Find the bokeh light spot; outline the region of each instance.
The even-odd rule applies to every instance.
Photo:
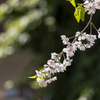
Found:
[[[12,87],[13,89],[14,84],[12,80],[9,80],[4,83],[4,88],[7,90],[11,89]]]

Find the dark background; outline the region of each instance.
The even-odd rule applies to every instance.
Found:
[[[70,3],[65,0],[5,0],[0,0],[0,56],[1,58],[0,63],[0,67],[1,71],[0,74],[1,87],[0,85],[1,90],[0,95],[1,98],[5,98],[10,100],[14,100],[16,97],[16,100],[100,100],[100,48],[99,43],[100,45],[100,41],[99,39],[94,42],[96,42],[93,47],[83,52],[78,50],[73,58],[74,59],[71,66],[67,68],[66,72],[57,74],[58,78],[58,80],[50,84],[45,88],[40,88],[40,87],[36,85],[36,81],[33,79],[28,79],[28,76],[35,75],[35,70],[39,68],[44,65],[51,56],[51,53],[54,52],[60,53],[64,47],[61,40],[60,36],[62,35],[66,35],[67,37],[74,36],[77,31],[81,31],[85,26],[89,19],[89,15],[86,14],[84,24],[83,22],[77,23],[76,19],[75,19],[73,14],[74,12],[74,8]],[[92,20],[94,24],[97,28],[98,29],[100,25],[100,11],[97,11]],[[87,34],[89,34],[89,28],[86,29]],[[97,33],[93,28],[93,34],[97,34]],[[79,0],[78,0],[75,2],[83,2]]]

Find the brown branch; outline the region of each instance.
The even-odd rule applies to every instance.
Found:
[[[82,33],[85,31],[91,22],[92,20],[93,14],[91,14],[90,19],[86,26],[85,27],[81,32]]]

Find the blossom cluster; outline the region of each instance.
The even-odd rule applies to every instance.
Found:
[[[90,25],[92,25],[96,30],[98,34],[98,38],[100,38],[100,28],[98,29],[96,29],[96,28],[91,21],[92,20],[92,16],[91,16],[89,21],[86,26],[81,32],[77,31],[75,35],[75,36],[69,38],[64,35],[61,35],[61,38],[63,45],[67,46],[63,48],[61,53],[54,53],[56,52],[51,53],[51,59],[48,60],[46,65],[45,63],[42,69],[38,71],[39,70],[35,70],[36,74],[35,76],[36,80],[39,84],[41,87],[45,87],[50,83],[58,79],[57,78],[57,77],[53,75],[56,73],[62,72],[66,71],[66,69],[69,65],[70,67],[73,60],[72,58],[75,54],[75,53],[78,49],[82,51],[85,51],[86,48],[92,48],[90,47],[94,45],[96,39],[97,39],[96,35],[93,35],[90,31],[90,34],[86,34],[86,32],[84,32],[86,28]],[[83,5],[86,12],[88,11],[88,15],[89,14],[93,15],[96,11],[96,9],[100,9],[100,0],[84,0],[84,4]],[[70,39],[74,38],[72,42]]]
[[[88,11],[87,15],[88,14],[94,14],[96,11],[96,9],[100,9],[100,0],[84,0],[85,2],[84,1],[84,6],[86,13]]]
[[[51,54],[51,59],[46,62],[48,63],[44,65],[43,69],[39,70],[41,71],[36,70],[35,69],[36,73],[37,78],[36,79],[40,86],[45,87],[47,86],[47,84],[52,82],[58,79],[57,78],[57,77],[53,75],[56,73],[62,72],[66,71],[66,67],[69,66],[71,66],[71,62],[74,60],[72,58],[77,50],[78,49],[82,51],[85,51],[86,48],[89,48],[94,45],[96,38],[97,40],[96,35],[88,34],[85,33],[87,32],[83,32],[83,33],[78,31],[78,33],[77,31],[74,37],[74,40],[70,42],[70,38],[66,37],[65,35],[61,35],[61,39],[63,43],[63,45],[67,46],[66,47],[62,49],[62,52],[58,54],[54,52],[52,53]],[[98,32],[99,34],[98,35],[100,39],[100,29],[99,27]],[[61,60],[63,56],[63,61],[61,61]]]

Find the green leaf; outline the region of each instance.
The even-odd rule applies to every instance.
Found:
[[[27,78],[36,78],[36,75],[32,76]]]
[[[83,7],[81,7],[81,19],[84,23],[85,17],[85,11]]]
[[[82,6],[84,4],[77,3],[78,6]]]
[[[79,5],[76,9],[74,13],[74,15],[78,23],[79,23],[80,20],[84,21],[85,19],[85,11],[83,7],[81,6],[83,5]]]
[[[44,79],[43,75],[42,77],[38,77],[41,79]]]
[[[75,10],[74,15],[78,23],[79,23],[80,19],[79,15],[79,11],[77,10]]]
[[[75,0],[69,0],[72,5],[76,8],[76,5]]]

